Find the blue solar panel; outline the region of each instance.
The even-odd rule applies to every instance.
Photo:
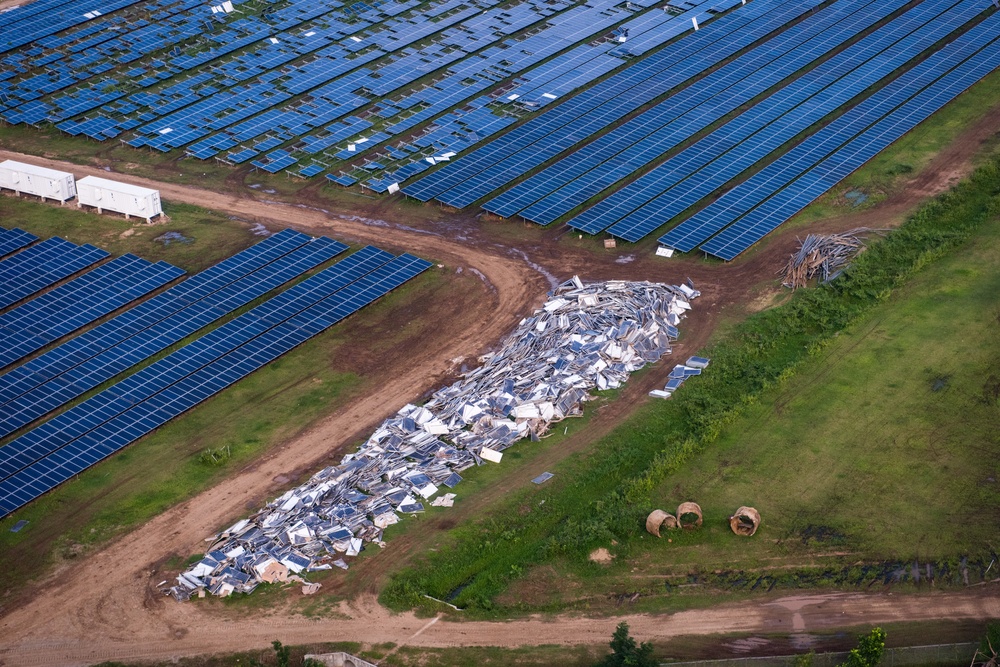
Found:
[[[0,512],[8,514],[114,452],[122,448],[321,332],[430,267],[430,263],[410,255],[403,255],[301,311],[286,321],[270,328],[208,365],[168,385],[153,398],[133,406],[68,443],[60,449],[5,479],[0,485]]]
[[[0,308],[5,308],[36,293],[77,272],[109,256],[108,252],[90,245],[79,246],[58,237],[52,237],[0,262]]]
[[[944,47],[872,95],[707,207],[676,227],[661,238],[661,243],[685,251],[690,250],[741,217],[824,158],[834,153],[846,142],[873,123],[888,115],[952,67],[982,47],[984,39],[992,38],[991,30],[996,31],[995,17],[991,16],[982,23]]]
[[[0,257],[3,257],[32,243],[38,239],[38,237],[23,230],[16,228],[9,230],[0,227]]]
[[[323,263],[347,249],[347,245],[324,237],[320,237],[250,274],[190,305],[58,376],[7,403],[0,418],[0,438],[8,434],[85,393],[153,355],[162,351],[230,313]]]
[[[390,254],[374,248],[365,248],[201,337],[21,436],[0,449],[0,476],[5,477],[14,470],[54,451],[76,437],[172,384],[341,289],[392,259]]]
[[[982,11],[979,0],[964,0],[951,8],[935,3],[922,3],[804,75],[786,87],[572,219],[569,226],[594,234],[606,229],[615,236],[635,242],[683,212],[746,170],[758,164],[785,143],[901,66]]]
[[[712,239],[701,245],[701,250],[730,261],[812,202],[844,178],[985,76],[1000,67],[1000,41],[994,41],[985,48],[934,83],[917,96],[861,134],[798,178],[789,186]],[[986,21],[991,24],[977,35],[968,34],[968,45],[981,46],[994,38],[999,22]]]
[[[752,3],[736,12],[720,18],[695,34],[652,55],[447,166],[404,188],[404,194],[425,201],[434,198],[454,206],[465,206],[531,169],[666,92],[688,81],[818,4],[815,0],[803,3],[785,4]]]
[[[0,367],[6,366],[58,339],[78,329],[183,275],[183,271],[164,262],[153,264],[132,255],[125,255],[103,265],[30,301],[15,308],[0,316]]]
[[[191,304],[220,290],[309,242],[310,236],[291,230],[283,230],[182,282],[86,332],[75,337],[35,358],[0,375],[0,406],[156,324]]]
[[[644,167],[661,159],[664,154],[776,85],[791,82],[793,77],[905,4],[906,0],[874,0],[868,4],[843,2],[832,5],[813,15],[793,30],[788,30],[746,52],[704,78],[609,132],[484,204],[483,208],[504,218],[519,213],[525,219],[542,224],[548,224]]]

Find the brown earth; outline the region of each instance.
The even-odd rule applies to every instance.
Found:
[[[33,0],[0,0],[0,11],[11,9],[29,4]]]
[[[368,595],[341,607],[340,619],[313,620],[275,610],[222,615],[206,605],[176,604],[155,594],[158,564],[168,555],[200,552],[204,539],[252,504],[278,491],[290,469],[305,469],[350,441],[344,435],[365,431],[433,386],[429,380],[453,371],[455,358],[473,358],[487,349],[542,300],[554,276],[564,279],[577,272],[586,279],[637,278],[677,282],[690,276],[703,294],[685,325],[678,358],[698,349],[709,339],[724,306],[742,307],[757,297],[755,287],[770,280],[796,244],[793,233],[778,233],[734,263],[719,265],[686,258],[675,262],[655,259],[647,252],[628,264],[614,264],[615,255],[599,255],[558,242],[559,230],[548,230],[535,242],[514,248],[478,232],[475,218],[455,216],[454,228],[418,229],[379,219],[349,219],[315,208],[253,199],[254,193],[236,196],[116,174],[114,178],[159,189],[165,200],[199,205],[273,227],[287,227],[409,251],[451,266],[480,272],[483,282],[482,296],[463,311],[461,324],[423,342],[421,349],[385,362],[395,379],[391,390],[357,398],[304,434],[219,485],[175,507],[101,549],[48,576],[4,607],[0,621],[0,665],[84,664],[106,660],[165,659],[267,646],[275,637],[292,644],[346,640],[435,646],[605,643],[618,619],[592,619],[564,616],[508,622],[431,623],[408,614],[390,615]],[[968,591],[925,596],[833,595],[746,602],[668,615],[628,617],[636,636],[656,640],[679,634],[795,631],[897,621],[954,618],[980,619],[1000,616],[995,585]],[[943,191],[970,169],[973,154],[996,130],[989,117],[969,130],[886,203],[872,210],[821,222],[809,230],[894,226],[925,197]],[[628,414],[663,375],[652,372],[626,387],[623,397],[600,410],[582,434],[538,457],[539,467],[586,448]],[[424,543],[419,536],[405,536],[377,555],[358,562],[362,589],[375,590],[387,570]],[[523,484],[538,471],[523,468],[454,510],[453,522],[472,514],[509,489]],[[0,150],[0,159],[21,159],[83,175],[109,176],[107,171]],[[370,213],[392,218],[391,212],[375,202]]]

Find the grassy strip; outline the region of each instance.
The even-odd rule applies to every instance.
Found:
[[[969,238],[973,231],[1000,211],[1000,160],[995,159],[979,168],[970,179],[920,209],[906,224],[863,254],[839,280],[828,286],[799,292],[788,304],[753,316],[706,352],[713,358],[712,371],[667,403],[646,405],[636,416],[604,440],[590,457],[567,466],[573,469],[543,494],[528,488],[507,501],[485,521],[457,528],[455,546],[425,557],[423,562],[397,575],[382,594],[382,602],[396,609],[424,605],[423,592],[470,609],[490,612],[498,609],[495,597],[528,566],[566,555],[581,555],[594,546],[622,539],[641,521],[650,493],[694,454],[718,438],[722,430],[767,390],[792,376],[797,364],[819,351],[838,333],[883,301],[912,274]]]
[[[91,211],[83,211],[26,198],[18,198],[0,194],[0,220],[6,228],[19,227],[45,239],[56,235],[78,244],[90,243],[117,255],[130,252],[153,262],[163,260],[194,274],[262,240],[250,234],[245,225],[232,222],[223,214],[187,204],[166,203],[163,208],[170,221],[149,225],[112,214],[99,215]],[[183,241],[164,242],[158,239],[168,232],[175,232],[184,237]]]

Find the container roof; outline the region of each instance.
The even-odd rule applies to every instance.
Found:
[[[55,179],[61,179],[68,176],[72,177],[72,173],[55,170],[31,164],[19,162],[11,160],[0,162],[0,168],[5,168],[25,173],[37,175]]]
[[[97,177],[93,176],[87,176],[76,181],[80,185],[87,185],[139,197],[143,197],[153,193],[158,194],[158,190],[141,187],[125,183]]]

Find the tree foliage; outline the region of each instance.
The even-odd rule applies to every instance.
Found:
[[[290,663],[290,648],[282,645],[280,641],[276,640],[272,642],[272,646],[275,652],[277,667],[289,667]]]
[[[617,627],[609,644],[613,652],[600,663],[601,667],[656,667],[659,663],[653,656],[653,643],[645,642],[639,644],[630,636],[628,623],[623,621]]]
[[[886,632],[879,627],[875,627],[867,634],[859,636],[858,647],[851,650],[846,661],[840,667],[877,667],[882,658],[885,648]]]

